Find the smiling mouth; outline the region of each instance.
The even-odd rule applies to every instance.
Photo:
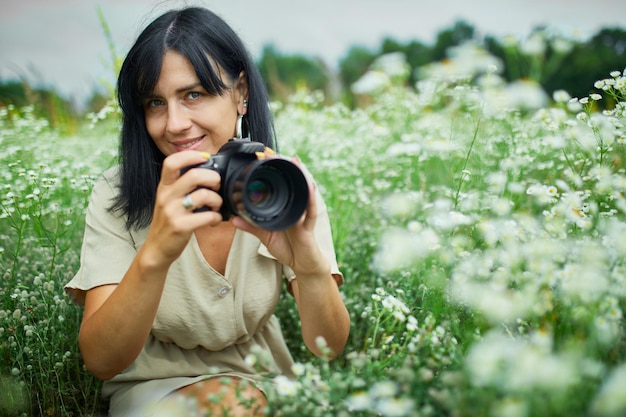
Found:
[[[191,140],[189,140],[174,142],[172,143],[176,148],[182,150],[186,149],[190,149],[192,148],[199,143],[204,139],[204,136]]]

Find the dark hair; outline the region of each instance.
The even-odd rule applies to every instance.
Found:
[[[139,36],[124,60],[118,79],[118,98],[123,117],[120,147],[120,178],[119,193],[109,210],[119,210],[126,215],[126,228],[145,228],[151,223],[155,203],[157,186],[160,179],[164,156],[149,135],[145,123],[143,100],[152,94],[159,77],[164,54],[169,50],[177,51],[187,57],[193,66],[202,85],[209,94],[221,95],[229,88],[222,80],[218,71],[212,64],[211,60],[232,80],[237,80],[241,72],[245,70],[248,86],[248,110],[246,115],[251,138],[273,148],[276,146],[268,97],[264,82],[249,53],[237,34],[219,17],[207,9],[195,7],[166,12],[148,25]]]

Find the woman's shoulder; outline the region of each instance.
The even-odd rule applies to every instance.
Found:
[[[110,167],[105,170],[100,174],[99,181],[104,181],[114,186],[116,186],[119,184],[121,176],[121,170],[119,164],[114,166]]]
[[[90,206],[102,206],[105,201],[104,206],[109,206],[111,202],[115,199],[119,192],[120,177],[119,172],[119,167],[115,166],[107,169],[100,173],[96,178],[91,189],[89,200]]]
[[[116,165],[106,169],[98,175],[95,181],[93,186],[92,193],[101,194],[103,193],[110,194],[108,193],[115,194],[117,189],[119,188],[120,180],[120,167]]]

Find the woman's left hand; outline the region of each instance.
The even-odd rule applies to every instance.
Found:
[[[292,227],[282,231],[269,231],[248,222],[239,216],[233,217],[232,222],[234,226],[255,236],[263,243],[271,254],[282,264],[290,267],[297,276],[325,276],[330,275],[330,263],[321,252],[315,236],[315,226],[317,218],[317,210],[316,187],[315,183],[309,182],[309,202],[304,214]],[[292,162],[303,169],[298,157],[292,159]]]
[[[291,290],[297,304],[301,322],[303,339],[306,345],[315,355],[329,359],[336,357],[344,348],[349,334],[350,318],[338,288],[337,282],[332,276],[330,262],[320,249],[315,235],[315,231],[318,214],[317,193],[315,183],[309,182],[309,201],[306,211],[294,225],[283,231],[269,231],[249,223],[240,217],[233,217],[232,222],[235,227],[255,235],[266,247],[278,262],[291,268],[296,276],[291,282]],[[302,165],[296,157],[292,161],[302,169]],[[319,343],[320,338],[324,339],[326,347],[324,349]]]

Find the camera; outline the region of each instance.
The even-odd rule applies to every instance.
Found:
[[[193,168],[212,169],[221,175],[221,186],[218,193],[224,200],[220,211],[225,221],[233,215],[237,215],[262,228],[273,231],[286,229],[299,220],[308,205],[309,194],[307,181],[301,169],[287,159],[281,157],[261,159],[256,155],[263,152],[265,148],[264,144],[246,139],[233,138],[221,147],[218,152],[205,162],[187,167],[181,170],[181,175]],[[207,211],[212,209],[204,206],[193,211]]]

